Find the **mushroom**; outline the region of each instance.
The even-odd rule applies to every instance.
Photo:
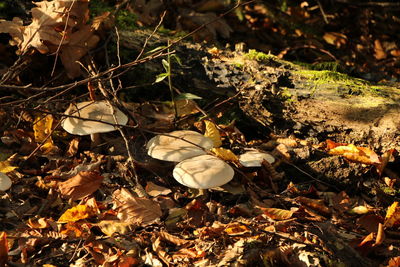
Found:
[[[8,190],[11,187],[12,183],[11,179],[5,174],[1,172],[0,173],[0,191],[4,191]]]
[[[261,164],[263,160],[265,160],[272,164],[275,160],[275,158],[271,155],[267,153],[254,150],[245,153],[239,156],[239,162],[245,167],[261,167]]]
[[[79,117],[85,119],[92,119],[90,120],[84,120],[72,117],[68,117],[63,120],[61,126],[69,133],[79,135],[91,135],[92,147],[97,146],[100,142],[100,133],[109,132],[117,129],[112,124],[126,125],[128,121],[128,117],[123,112],[107,103],[106,101],[89,101],[87,102],[82,102],[75,105],[71,104],[64,114]],[[96,121],[90,121],[92,120],[98,120]]]
[[[193,157],[185,160],[181,162],[176,165],[173,171],[173,177],[180,183],[188,187],[202,190],[216,187],[221,186],[229,182],[233,178],[234,174],[234,170],[224,161],[214,156],[210,155],[200,155],[202,156]]]
[[[146,147],[148,151],[148,155],[152,157],[160,160],[178,162],[190,158],[197,156],[206,154],[205,150],[209,150],[213,147],[213,143],[212,139],[208,138],[197,132],[188,130],[183,130],[179,131],[174,131],[166,135],[158,135],[149,140]]]

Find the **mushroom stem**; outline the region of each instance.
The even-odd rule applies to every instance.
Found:
[[[90,135],[92,143],[91,144],[91,148],[95,148],[100,145],[101,141],[100,133],[94,133],[90,134]]]

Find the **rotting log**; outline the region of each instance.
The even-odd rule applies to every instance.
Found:
[[[322,141],[327,138],[331,138],[338,142],[360,143],[367,144],[376,149],[384,150],[399,146],[400,108],[400,95],[398,85],[373,85],[361,79],[353,78],[338,72],[326,70],[319,71],[309,70],[302,66],[281,60],[273,56],[251,51],[247,52],[222,49],[210,53],[209,48],[186,41],[182,41],[173,47],[183,64],[174,66],[174,83],[178,87],[184,85],[183,91],[188,91],[203,97],[230,96],[240,92],[238,102],[242,110],[254,123],[265,127],[266,133],[272,130],[283,133],[296,135],[302,138],[312,138],[316,141]],[[145,39],[150,33],[142,31],[120,33],[120,45],[126,49],[141,50]],[[148,42],[149,49],[167,44],[167,37],[155,33]],[[163,72],[161,62],[149,62],[149,69],[156,74]]]

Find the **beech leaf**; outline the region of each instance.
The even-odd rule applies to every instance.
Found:
[[[58,185],[60,192],[63,197],[72,199],[73,200],[81,199],[91,194],[97,190],[100,186],[104,178],[96,171],[81,171],[75,176],[63,182]]]

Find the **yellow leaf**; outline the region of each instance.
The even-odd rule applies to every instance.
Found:
[[[45,117],[41,116],[37,116],[35,119],[33,127],[34,133],[35,141],[39,143],[43,142],[50,133],[51,133],[53,121],[53,117],[50,115],[46,115]],[[51,140],[51,136],[46,140]]]
[[[96,210],[94,208],[84,205],[78,205],[74,207],[70,209],[69,209],[62,214],[58,221],[60,223],[74,222],[79,220],[88,218],[96,214]]]
[[[249,228],[244,225],[237,223],[232,223],[227,226],[228,227],[224,230],[228,235],[233,236],[241,235],[243,234],[250,233],[250,232]]]
[[[347,144],[349,145],[337,146],[329,150],[329,154],[334,155],[340,155],[344,157],[350,161],[369,165],[376,164],[380,164],[381,162],[378,155],[375,152],[368,148],[364,147],[356,147],[356,146],[352,144]]]
[[[208,137],[213,140],[215,149],[216,148],[219,147],[223,144],[222,143],[219,131],[218,130],[213,122],[205,120],[205,126],[206,128],[204,136]]]
[[[112,236],[114,233],[127,234],[131,229],[132,224],[129,222],[125,222],[114,220],[104,220],[100,222],[97,225],[101,230],[103,233],[109,236]]]
[[[9,162],[10,161],[0,161],[0,172],[5,173],[11,172],[12,171],[17,168],[19,167],[11,166]]]
[[[214,148],[210,150],[215,154],[215,155],[223,160],[228,161],[237,162],[239,161],[238,158],[231,150],[223,148]]]
[[[53,117],[51,115],[47,115],[45,116],[37,116],[35,119],[33,127],[34,132],[35,142],[40,143],[45,142],[40,149],[45,153],[51,152],[55,147],[52,139],[50,135],[46,140],[47,136],[51,134],[52,130],[53,121]]]
[[[400,207],[398,206],[398,202],[395,202],[388,208],[387,213],[385,219],[384,226],[387,227],[391,227],[397,223],[400,223]]]

